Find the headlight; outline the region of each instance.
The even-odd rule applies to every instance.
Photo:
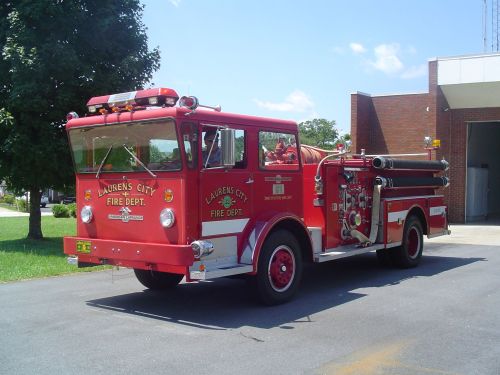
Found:
[[[92,210],[90,206],[84,206],[81,211],[80,215],[82,222],[86,223],[90,223],[91,222],[93,217]]]
[[[166,208],[161,211],[160,216],[160,222],[163,227],[168,228],[172,227],[174,225],[175,221],[175,216],[173,210]]]

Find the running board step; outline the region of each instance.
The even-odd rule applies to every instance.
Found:
[[[338,247],[333,249],[329,249],[325,252],[314,254],[314,262],[320,263],[337,259],[353,256],[373,251],[384,248],[386,246],[383,244],[377,244],[369,246],[364,247],[360,247],[359,244],[355,244],[351,245],[347,245]]]
[[[194,267],[191,267],[190,274],[190,278],[193,280],[205,280],[235,275],[240,274],[248,273],[253,271],[253,266],[244,264],[234,264],[230,265],[220,265],[219,267],[209,268],[208,267],[203,271],[198,271],[191,269]]]

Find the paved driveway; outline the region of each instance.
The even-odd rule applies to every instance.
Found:
[[[285,305],[270,308],[256,305],[249,296],[244,281],[228,279],[189,285],[183,283],[173,292],[165,294],[144,291],[130,270],[100,272],[4,284],[0,285],[0,374],[270,374],[500,374],[500,226],[454,226],[452,236],[427,240],[426,253],[419,268],[407,270],[386,269],[378,267],[374,253],[307,268],[303,285],[295,300]]]
[[[2,207],[0,207],[0,217],[16,217],[29,216],[29,213],[16,211],[7,209]],[[43,210],[40,215],[45,216],[51,216],[52,212],[47,208],[45,209],[40,209]]]

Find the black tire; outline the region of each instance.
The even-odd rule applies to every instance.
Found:
[[[423,250],[423,233],[422,224],[417,216],[411,216],[407,218],[404,226],[402,244],[400,247],[396,248],[391,251],[392,259],[395,265],[402,268],[410,268],[415,267],[419,264]]]
[[[294,296],[299,286],[302,274],[303,263],[299,245],[293,234],[286,230],[279,230],[271,234],[264,243],[259,256],[257,274],[253,280],[257,295],[260,301],[267,305],[275,305],[284,303],[288,301]]]
[[[154,290],[163,290],[170,289],[178,285],[182,279],[184,275],[178,274],[138,269],[134,269],[134,272],[139,282],[143,285],[149,289]]]

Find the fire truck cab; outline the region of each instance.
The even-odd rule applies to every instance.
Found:
[[[447,178],[434,176],[448,168],[446,161],[402,160],[384,156],[349,155],[345,150],[327,151],[300,144],[296,122],[224,113],[217,107],[202,106],[195,97],[179,97],[173,89],[157,88],[92,98],[87,104],[89,115],[80,118],[72,112],[66,125],[76,172],[77,236],[64,238],[64,250],[70,261],[81,267],[106,264],[133,268],[138,280],[149,289],[166,289],[176,286],[184,277],[187,282],[242,274],[247,275],[261,300],[267,304],[283,303],[293,297],[300,283],[304,261],[322,262],[376,250],[380,260],[404,267],[416,266],[422,254],[424,234],[429,237],[448,234],[447,208],[436,190],[449,184]]]

